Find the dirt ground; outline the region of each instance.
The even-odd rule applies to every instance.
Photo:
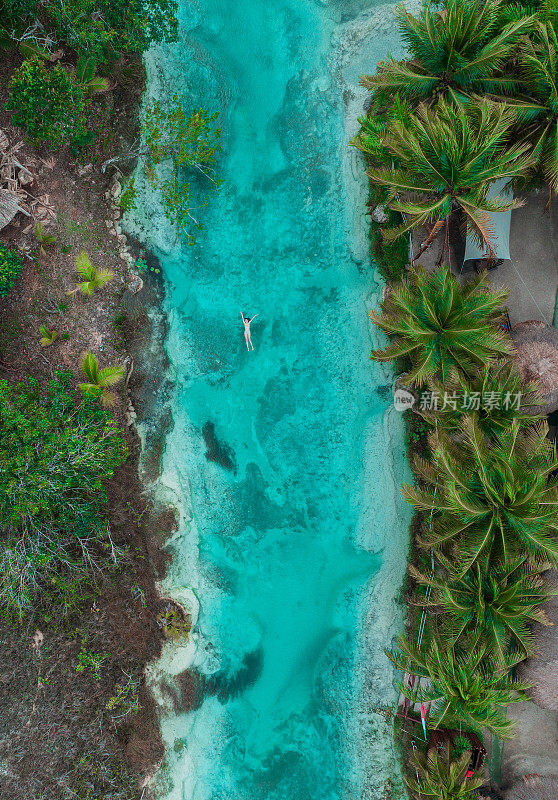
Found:
[[[125,305],[133,277],[118,252],[122,242],[106,225],[114,220],[106,194],[113,173],[102,174],[99,165],[136,136],[138,103],[143,87],[143,69],[139,61],[123,60],[113,69],[113,90],[94,99],[90,123],[100,131],[95,143],[76,159],[67,148],[55,153],[25,144],[22,130],[11,128],[9,112],[0,111],[0,126],[12,144],[22,141],[17,157],[35,173],[29,192],[44,199],[48,210],[45,225],[57,240],[41,254],[30,220],[19,213],[12,224],[0,231],[0,240],[24,253],[23,277],[0,305],[0,377],[14,381],[30,374],[44,384],[57,369],[70,370],[80,381],[80,353],[92,349],[102,366],[120,363],[132,372],[132,349],[137,357],[131,382],[116,388],[115,416],[124,429],[130,454],[108,485],[110,522],[113,541],[127,550],[124,570],[98,573],[68,619],[28,619],[23,627],[0,623],[0,797],[4,800],[130,800],[140,796],[145,776],[161,760],[163,751],[154,704],[144,685],[144,665],[159,654],[163,636],[157,616],[161,610],[154,583],[165,565],[159,547],[172,524],[172,514],[154,511],[144,496],[138,476],[140,441],[130,422],[129,388],[142,385],[141,366],[137,362],[143,340],[149,336],[146,302],[132,304],[136,311],[131,316]],[[113,280],[92,296],[68,295],[78,279],[74,260],[85,249],[94,265],[113,271]],[[0,110],[7,97],[7,80],[21,59],[14,55],[14,63],[2,63],[0,78]],[[59,333],[52,346],[40,347],[40,324]],[[149,299],[156,302],[156,292],[146,289]]]

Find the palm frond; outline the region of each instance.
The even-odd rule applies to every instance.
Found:
[[[500,95],[510,94],[518,84],[518,79],[510,77],[505,68],[514,55],[520,39],[533,29],[534,17],[525,16],[504,20],[500,12],[499,0],[488,0],[481,5],[472,0],[446,0],[442,11],[435,10],[434,4],[426,3],[417,17],[400,5],[396,9],[401,36],[409,51],[409,58],[405,61],[389,60],[380,64],[376,74],[363,77],[362,84],[368,88],[396,91],[413,102],[435,103],[440,99],[449,100],[487,91]]]
[[[95,273],[95,269],[88,255],[84,250],[78,256],[76,260],[76,269],[78,273],[84,277],[87,281],[91,281],[93,278]]]
[[[433,509],[433,527],[421,534],[424,546],[440,550],[447,557],[453,553],[455,575],[460,578],[476,563],[485,569],[497,561],[507,564],[526,554],[541,562],[558,563],[558,542],[555,532],[558,528],[558,483],[552,473],[558,466],[554,450],[548,446],[544,427],[538,426],[522,431],[519,419],[512,419],[508,427],[496,433],[490,447],[486,447],[478,419],[473,415],[465,415],[461,425],[460,447],[456,448],[444,434],[439,435],[433,456],[438,467],[436,505]],[[429,501],[425,489],[404,492],[411,502],[421,509]]]
[[[512,352],[511,341],[498,328],[505,292],[489,290],[486,278],[461,287],[447,266],[434,273],[428,273],[417,266],[408,272],[404,281],[394,287],[382,305],[382,314],[370,313],[371,319],[393,338],[386,348],[372,352],[373,359],[384,361],[407,355],[411,361],[411,369],[408,376],[409,381],[420,386],[437,376],[449,375],[452,370],[471,375],[485,362]]]
[[[414,690],[403,684],[400,689],[414,702],[430,702],[429,722],[433,727],[463,724],[479,732],[485,727],[500,738],[510,738],[513,734],[513,723],[505,717],[507,705],[526,699],[526,685],[509,677],[508,670],[514,658],[506,658],[502,669],[491,668],[486,658],[487,652],[484,646],[471,648],[463,652],[457,652],[447,646],[439,637],[428,631],[425,637],[429,641],[420,650],[403,637],[398,640],[398,647],[385,653],[398,668],[428,679],[427,685]]]
[[[117,385],[123,378],[125,373],[125,368],[119,365],[112,366],[108,366],[102,369],[98,373],[98,381],[100,386],[104,387]]]

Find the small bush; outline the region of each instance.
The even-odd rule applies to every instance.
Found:
[[[385,209],[388,219],[386,223],[378,223],[372,219],[370,230],[372,256],[383,278],[389,282],[396,282],[401,280],[409,265],[410,242],[408,236],[401,237],[391,242],[386,241],[383,232],[387,229],[398,227],[402,221],[401,215],[386,207]]]
[[[92,144],[98,136],[94,131],[87,130],[73,135],[70,144],[72,154],[76,157],[80,155],[81,151]]]
[[[134,714],[141,708],[140,704],[138,691],[139,687],[139,681],[134,681],[132,677],[124,672],[127,681],[116,684],[115,693],[110,697],[105,706],[105,711],[109,713],[112,723],[120,722],[127,717]]]
[[[415,445],[420,444],[427,447],[427,438],[434,429],[433,425],[421,415],[412,411],[406,412],[407,432],[409,444]]]
[[[19,256],[16,252],[9,249],[4,244],[0,243],[0,297],[5,297],[19,278],[22,270],[22,263]]]
[[[76,666],[76,672],[88,674],[96,680],[100,680],[101,674],[101,668],[104,661],[111,655],[107,653],[102,653],[87,649],[88,634],[84,633],[81,638],[81,648],[78,657],[78,662]]]
[[[171,603],[167,603],[163,611],[157,615],[157,620],[158,624],[162,629],[166,637],[173,639],[187,638],[191,628],[191,618],[183,613],[181,609]]]
[[[119,203],[119,207],[122,213],[125,213],[131,209],[135,209],[138,191],[135,185],[135,176],[132,176],[127,183],[120,197]]]
[[[86,135],[85,118],[85,96],[84,87],[78,84],[58,62],[53,68],[47,69],[42,60],[35,58],[24,62],[12,77],[9,83],[10,96],[5,108],[13,111],[12,123],[17,126],[26,129],[32,141],[38,143],[45,142],[54,148],[74,140],[79,141]]]
[[[471,742],[468,737],[462,736],[458,736],[453,743],[452,750],[452,760],[459,760],[465,752],[472,750]]]

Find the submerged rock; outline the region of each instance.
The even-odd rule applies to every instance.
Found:
[[[232,674],[222,670],[207,678],[205,685],[205,696],[216,696],[220,703],[224,704],[238,696],[257,681],[261,674],[263,667],[263,652],[261,647],[254,651],[245,654],[242,664],[237,671]]]
[[[202,433],[207,449],[205,456],[209,460],[236,474],[237,468],[234,452],[230,446],[218,439],[215,432],[215,425],[210,420],[203,425]]]

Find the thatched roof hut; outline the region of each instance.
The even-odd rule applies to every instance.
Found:
[[[558,596],[554,596],[545,604],[544,608],[549,621],[553,623],[549,627],[536,624],[536,643],[537,649],[535,655],[521,664],[519,668],[519,673],[522,680],[533,686],[528,691],[531,698],[537,705],[552,711],[558,711]],[[554,796],[558,798],[558,793]]]
[[[18,199],[13,193],[0,189],[0,229],[2,229],[12,221],[19,209]]]
[[[505,800],[556,800],[558,797],[558,778],[538,775],[526,775],[521,783],[516,783],[504,792],[504,796]]]
[[[35,158],[27,159],[28,164],[24,165],[18,158],[19,152],[23,146],[23,139],[11,145],[6,132],[0,129],[0,230],[12,222],[19,211],[29,218],[36,217],[35,209],[43,211],[47,205],[42,198],[35,198],[25,187],[31,186],[35,180],[35,175],[29,167],[35,168],[39,163]],[[19,158],[24,158],[20,154]]]
[[[558,409],[558,329],[549,326],[541,321],[528,321],[514,325],[511,334],[516,349],[515,360],[518,368],[525,383],[533,383],[540,388],[546,406],[540,408],[541,413],[549,414]]]

